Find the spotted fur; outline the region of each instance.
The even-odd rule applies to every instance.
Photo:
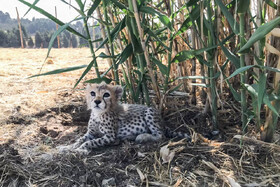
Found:
[[[99,84],[91,84],[86,87],[86,96],[88,109],[91,109],[91,115],[89,120],[87,133],[73,144],[72,148],[77,151],[87,153],[93,149],[115,143],[118,140],[133,140],[139,143],[149,142],[153,142],[161,140],[163,136],[163,132],[160,127],[160,123],[161,119],[159,113],[154,109],[145,105],[127,104],[120,104],[119,102],[123,92],[122,87],[118,86],[113,86],[103,83]]]

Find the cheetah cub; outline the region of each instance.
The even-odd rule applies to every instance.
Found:
[[[119,102],[122,96],[123,90],[121,86],[113,86],[102,83],[100,84],[95,84],[87,85],[86,90],[86,97],[88,109],[91,109],[91,115],[89,120],[87,133],[73,144],[72,149],[79,152],[88,153],[93,149],[115,143],[118,140],[133,140],[139,143],[141,143],[153,141],[153,142],[161,140],[163,136],[160,127],[160,116],[155,109],[143,105],[131,104],[120,104]]]

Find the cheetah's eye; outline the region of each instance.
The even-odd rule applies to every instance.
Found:
[[[93,91],[90,92],[91,96],[95,96],[97,94]]]
[[[104,93],[103,97],[110,97],[110,94],[108,93]]]

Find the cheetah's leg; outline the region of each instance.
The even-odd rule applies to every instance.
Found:
[[[146,124],[148,128],[151,132],[151,134],[148,133],[140,134],[136,137],[135,141],[138,143],[142,143],[151,141],[155,142],[161,140],[163,136],[161,131],[160,128],[160,118],[158,113],[155,109],[149,108],[145,111],[144,116],[144,118],[146,122]]]
[[[106,145],[108,145],[114,143],[116,139],[115,136],[115,134],[111,133],[113,134],[106,134],[103,136],[99,138],[94,139],[87,141],[86,141],[83,143],[82,144],[77,150],[76,148],[76,151],[84,153],[87,153],[91,151],[92,149],[105,146]]]
[[[84,142],[89,141],[94,139],[93,135],[91,135],[88,131],[85,135],[77,140],[76,141],[73,145],[72,143],[72,148],[75,149],[81,146]]]

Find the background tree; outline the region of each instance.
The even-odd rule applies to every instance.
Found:
[[[76,36],[72,34],[71,37],[71,43],[73,48],[76,48],[78,46],[78,42]]]
[[[29,48],[33,48],[34,47],[34,43],[32,38],[30,36],[28,39],[28,46]]]
[[[37,48],[41,48],[41,47],[43,40],[39,32],[36,32],[35,37],[35,47]]]
[[[66,35],[67,34],[63,34],[62,39],[62,47],[67,48],[69,47],[69,41]]]

